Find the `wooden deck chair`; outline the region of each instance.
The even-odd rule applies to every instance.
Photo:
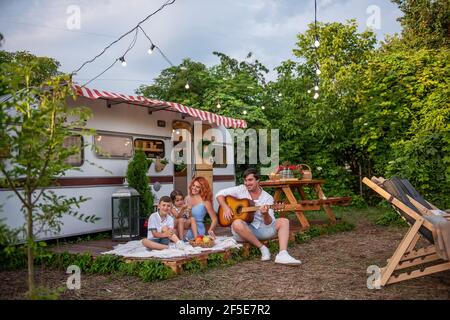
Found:
[[[437,255],[434,243],[433,234],[434,226],[432,222],[428,221],[422,213],[413,203],[420,204],[409,192],[405,192],[408,188],[398,179],[386,180],[374,177],[371,181],[367,178],[362,179],[364,183],[388,201],[393,207],[411,226],[401,241],[391,258],[387,260],[387,265],[380,269],[380,275],[379,284],[382,286],[432,274],[450,269],[450,261],[443,260]],[[421,236],[432,245],[421,248],[416,248],[417,243]],[[425,206],[421,204],[422,208],[426,208]]]

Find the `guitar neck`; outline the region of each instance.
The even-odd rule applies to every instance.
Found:
[[[248,207],[242,208],[242,211],[240,212],[252,212],[260,210],[260,208],[263,206],[254,206],[252,207]],[[268,205],[268,207],[269,209],[273,209],[276,205]]]

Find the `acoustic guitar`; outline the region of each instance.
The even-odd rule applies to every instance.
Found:
[[[254,206],[254,202],[248,199],[238,199],[232,196],[226,196],[225,201],[230,208],[232,212],[232,216],[230,220],[227,220],[224,215],[224,210],[222,206],[219,206],[218,213],[218,220],[219,224],[223,227],[227,227],[231,225],[234,220],[242,220],[248,223],[252,222],[254,218],[254,213],[259,210],[263,206]],[[272,209],[275,211],[283,211],[285,205],[281,203],[280,204],[268,205],[268,209]]]
[[[254,212],[260,209],[262,206],[254,206],[253,200],[245,199],[238,199],[231,196],[226,196],[225,201],[232,211],[232,216],[230,220],[225,219],[222,206],[219,206],[218,215],[219,224],[224,227],[230,226],[234,220],[243,220],[248,223],[252,223],[254,216]],[[313,211],[320,210],[325,205],[347,205],[351,202],[351,197],[331,197],[331,198],[312,200],[301,200],[296,204],[288,204],[280,203],[268,206],[268,208],[278,212],[289,211]]]

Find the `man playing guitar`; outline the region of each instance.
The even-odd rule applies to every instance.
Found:
[[[281,218],[275,219],[273,210],[268,208],[268,205],[273,205],[274,201],[273,197],[261,188],[259,184],[259,175],[256,169],[250,168],[244,172],[244,185],[223,189],[216,194],[216,198],[224,212],[224,217],[229,220],[232,218],[233,212],[227,204],[225,200],[225,196],[232,196],[239,199],[246,198],[254,201],[255,205],[261,206],[260,210],[255,212],[253,221],[250,224],[242,220],[234,220],[231,225],[231,230],[234,237],[237,241],[247,241],[260,249],[262,255],[261,260],[266,261],[271,259],[269,249],[259,241],[272,238],[276,235],[278,235],[280,251],[275,258],[275,263],[294,265],[298,265],[302,263],[288,254],[287,249],[289,234],[289,220],[285,218]]]

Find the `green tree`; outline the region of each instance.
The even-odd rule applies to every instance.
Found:
[[[133,159],[129,162],[127,170],[127,178],[129,185],[138,191],[140,195],[140,215],[143,217],[148,217],[151,212],[152,212],[154,199],[153,195],[149,187],[149,181],[147,173],[152,161],[148,159],[145,153],[141,150],[136,150]]]
[[[375,173],[388,176],[397,175],[408,178],[429,200],[444,206],[450,205],[450,174],[449,170],[450,152],[450,94],[449,90],[450,68],[450,49],[425,49],[382,51],[371,60],[366,71],[366,81],[363,85],[365,105],[363,114],[358,124],[361,135],[360,144],[369,153]]]
[[[302,144],[304,159],[315,167],[322,167],[323,171],[315,173],[326,178],[336,193],[360,190],[360,170],[367,166],[365,151],[359,147],[358,142],[359,134],[354,124],[362,114],[360,84],[364,80],[363,76],[366,65],[373,55],[376,41],[375,35],[370,31],[358,32],[358,27],[354,19],[344,23],[325,23],[311,24],[306,32],[298,35],[297,47],[293,51],[294,55],[300,60],[296,69],[297,74],[302,80],[291,78],[297,82],[301,81],[302,94],[298,96],[297,108],[301,114],[300,118],[302,123],[298,122],[301,133],[293,141],[301,140],[307,142]],[[313,99],[316,84],[318,88],[319,99]],[[317,49],[313,46],[315,38],[319,39],[320,45]],[[303,94],[309,90],[308,97]],[[320,70],[319,76],[316,71]]]
[[[416,48],[425,48],[436,49],[442,47],[448,47],[450,44],[450,2],[447,0],[390,0],[397,5],[404,15],[398,19],[403,27],[402,34],[402,41],[409,46]]]
[[[24,229],[28,260],[28,280],[29,294],[33,295],[35,289],[34,282],[34,251],[36,247],[35,240],[36,236],[43,233],[60,231],[61,223],[60,219],[65,213],[87,222],[93,222],[99,219],[94,216],[79,215],[76,211],[80,204],[88,199],[81,197],[68,198],[60,196],[48,189],[54,184],[54,179],[64,175],[67,169],[76,169],[66,162],[69,156],[79,153],[80,146],[66,148],[64,144],[65,138],[71,135],[74,128],[82,128],[90,113],[84,108],[68,108],[65,99],[73,94],[68,77],[64,76],[51,77],[41,74],[42,70],[48,68],[40,65],[41,59],[31,59],[26,63],[16,59],[9,62],[0,62],[0,86],[3,96],[1,100],[0,117],[0,148],[1,152],[0,165],[0,188],[10,188],[20,201],[26,221]],[[40,83],[44,78],[46,82]]]

